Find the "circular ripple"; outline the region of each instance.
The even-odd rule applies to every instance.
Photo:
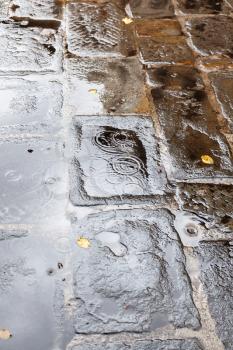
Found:
[[[111,160],[111,165],[114,171],[119,174],[122,175],[133,175],[138,173],[138,172],[143,170],[143,165],[140,159],[136,157],[130,156],[120,156]]]

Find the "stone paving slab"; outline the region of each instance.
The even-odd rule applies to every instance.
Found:
[[[135,19],[134,22],[137,35],[145,37],[145,36],[152,37],[182,36],[182,31],[180,23],[176,20],[172,19]]]
[[[225,16],[214,16],[212,17],[206,17],[194,18],[188,21],[187,22],[187,29],[189,33],[190,39],[194,47],[200,54],[204,55],[211,55],[222,54],[227,56],[231,58],[233,57],[233,38],[232,34],[233,28],[233,18]]]
[[[198,312],[193,303],[190,283],[185,268],[185,258],[177,234],[173,228],[173,217],[164,209],[152,211],[136,209],[132,210],[122,210],[91,215],[73,224],[73,241],[74,295],[74,307],[75,333],[112,333],[125,331],[132,332],[141,332],[156,329],[171,324],[176,327],[184,327],[196,329],[200,326]],[[90,242],[90,247],[86,249],[79,248],[76,244],[77,237],[86,237]]]
[[[13,77],[0,78],[0,98],[2,102],[0,106],[0,112],[1,116],[0,123],[0,134],[3,132],[20,132],[29,130],[34,131],[42,130],[47,132],[51,131],[56,132],[61,128],[61,113],[63,97],[62,90],[62,85],[56,79],[43,76],[42,78],[31,76],[18,78]]]
[[[62,158],[62,145],[57,141],[51,141],[31,139],[25,139],[22,134],[20,139],[16,139],[9,142],[0,141],[0,156],[1,168],[0,172],[1,176],[0,189],[0,224],[32,223],[47,223],[62,220],[61,214],[64,210],[65,201],[67,192],[66,187],[66,183],[65,164]]]
[[[151,0],[129,0],[130,9],[132,13],[133,16],[139,18],[166,18],[173,17],[174,15],[174,8],[171,0],[164,0],[156,2],[155,2]]]
[[[136,55],[136,50],[134,42],[133,31],[131,30],[132,24],[126,25],[122,20],[127,16],[124,10],[113,2],[101,3],[91,3],[80,2],[76,3],[68,3],[67,8],[68,15],[67,26],[67,35],[68,51],[73,54],[80,56],[111,56],[115,57],[128,56],[132,56]]]
[[[2,20],[6,19],[8,15],[9,3],[10,0],[2,0],[0,4],[0,20]]]
[[[201,271],[201,280],[204,286],[204,289],[207,296],[210,312],[216,324],[217,332],[224,345],[224,350],[231,350],[233,341],[232,326],[233,302],[232,294],[233,272],[233,247],[223,243],[202,243],[199,248],[195,248],[196,256],[199,258]]]
[[[233,204],[232,200],[233,192],[233,187],[229,185],[225,185],[189,184],[179,184],[177,193],[179,197],[179,202],[182,209],[190,212],[191,213],[196,213],[199,217],[207,220],[207,225],[209,221],[211,226],[216,226],[223,231],[227,232],[232,233],[233,225]]]
[[[87,338],[82,336],[75,341],[70,344],[67,348],[67,350],[122,350],[201,350],[203,349],[201,345],[197,340],[193,339],[184,339],[186,340],[179,339],[175,339],[163,340],[155,339],[151,340],[145,339],[138,339],[132,340],[126,339],[117,339],[110,336],[95,337],[89,336],[87,340]]]
[[[74,116],[77,112],[81,115],[88,115],[110,113],[122,113],[133,114],[137,113],[150,114],[150,107],[144,83],[144,76],[142,72],[140,63],[137,58],[117,59],[89,59],[82,58],[78,59],[70,59],[66,60],[67,83],[68,87],[66,103],[66,109]]]
[[[66,345],[72,337],[70,331],[64,332],[66,326],[64,304],[64,282],[62,282],[65,275],[65,263],[63,268],[58,268],[58,263],[64,262],[64,254],[58,253],[51,244],[48,239],[42,237],[41,230],[38,235],[29,231],[26,236],[18,235],[9,239],[8,232],[4,230],[5,234],[5,239],[0,241],[0,303],[1,325],[10,331],[13,337],[7,341],[1,340],[1,350],[8,350],[16,348],[20,349],[29,350],[53,349],[57,348],[64,349]],[[50,234],[56,236],[56,233],[50,231]]]
[[[74,151],[72,165],[71,164],[70,196],[71,200],[74,205],[90,205],[112,203],[140,203],[141,200],[153,202],[158,200],[157,196],[161,197],[166,189],[166,178],[165,173],[160,161],[158,146],[154,134],[153,124],[150,118],[137,116],[119,117],[78,117],[74,119],[73,146]]]
[[[43,25],[50,25],[46,22],[41,21],[36,23],[32,21],[21,21],[23,22],[7,23],[0,23],[0,72],[10,73],[11,72],[31,72],[57,71],[58,69],[61,57],[60,58],[61,42],[57,30],[49,28],[43,28]]]
[[[152,95],[156,111],[158,115],[165,138],[165,143],[169,152],[170,160],[166,160],[166,165],[171,164],[166,169],[170,177],[178,180],[207,179],[212,182],[214,178],[225,179],[223,178],[232,177],[232,163],[229,148],[224,137],[219,131],[219,126],[216,114],[210,104],[201,78],[198,72],[193,67],[182,67],[175,66],[171,67],[162,67],[155,69],[148,70],[148,77],[150,84],[155,87],[152,90]],[[212,157],[214,161],[213,165],[204,164],[201,160],[201,155],[208,155]]]
[[[63,0],[11,0],[10,3],[10,16],[26,17],[49,18],[61,18],[62,12],[62,6]]]
[[[177,6],[179,11],[184,14],[214,14],[227,13],[229,14],[231,9],[225,0],[178,0],[177,2]]]
[[[227,121],[228,126],[231,132],[233,131],[233,72],[225,71],[227,72],[223,72],[213,73],[209,75],[214,90],[219,103],[220,103],[223,114],[225,117]]]

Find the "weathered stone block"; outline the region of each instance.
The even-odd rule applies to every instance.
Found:
[[[14,78],[15,77],[0,78],[0,97],[1,101],[0,110],[1,117],[0,122],[0,132],[9,132],[9,127],[12,127],[10,132],[33,131],[43,130],[46,131],[58,131],[61,126],[61,111],[63,98],[62,93],[62,85],[53,79],[44,76],[41,78],[30,77]]]
[[[190,34],[190,38],[194,46],[198,52],[204,55],[208,55],[223,54],[232,58],[233,56],[233,38],[232,34],[233,28],[233,18],[225,16],[214,16],[212,17],[194,18],[187,22],[187,28]]]
[[[225,245],[224,243],[202,243],[199,248],[195,248],[196,255],[199,257],[201,270],[201,280],[204,286],[205,291],[207,295],[210,312],[215,321],[218,335],[222,341],[226,350],[231,350],[233,341],[232,326],[233,302],[232,290],[233,276],[233,257],[232,246]]]
[[[228,5],[226,4],[225,0],[178,0],[178,9],[182,12],[180,13],[189,14],[212,14],[225,13],[229,13],[230,9]]]
[[[68,47],[68,51],[79,56],[132,56],[136,55],[136,51],[134,43],[133,31],[131,29],[131,24],[127,25],[122,21],[126,14],[124,10],[113,2],[101,3],[90,3],[81,2],[77,3],[70,3],[67,5],[68,11],[67,35]]]
[[[43,28],[43,24],[48,25],[43,20],[36,24],[32,21],[24,21],[15,23],[10,22],[7,24],[0,24],[0,72],[15,72],[24,71],[28,72],[33,71],[55,71],[59,68],[60,62],[60,58],[61,43],[56,29]]]
[[[0,20],[2,20],[6,19],[8,15],[9,3],[10,0],[2,0],[0,4]]]
[[[152,200],[154,196],[164,194],[166,187],[166,179],[164,171],[159,159],[158,146],[155,139],[154,134],[153,124],[150,118],[144,117],[129,116],[127,117],[77,117],[74,121],[74,155],[71,170],[71,189],[70,196],[74,205],[85,205],[106,203],[110,202],[119,203],[137,202],[141,200]]]
[[[78,59],[67,59],[66,64],[68,91],[66,101],[66,110],[74,116],[77,112],[81,115],[88,115],[110,113],[137,113],[150,114],[150,107],[144,83],[144,77],[140,64],[136,58],[119,59],[93,59],[82,58]]]
[[[142,339],[142,337],[139,339],[128,336],[124,337],[98,336],[88,336],[88,338],[84,336],[80,336],[67,347],[67,350],[93,350],[93,348],[96,350],[159,350],[201,350],[203,349],[200,343],[195,339],[188,339],[182,340],[178,339],[160,340]]]
[[[26,17],[49,18],[60,18],[62,13],[62,5],[64,1],[62,0],[11,0],[10,7],[10,16]]]
[[[174,15],[174,9],[171,0],[166,0],[156,1],[156,2],[152,0],[129,0],[130,8],[134,17],[145,18],[160,18],[173,17]]]
[[[219,131],[219,127],[216,114],[211,107],[200,76],[195,69],[183,66],[179,67],[162,67],[155,69],[148,70],[149,83],[155,87],[152,90],[152,95],[157,113],[159,117],[169,154],[168,158],[165,162],[165,168],[168,163],[167,171],[172,178],[179,180],[190,180],[205,179],[211,182],[217,179],[231,178],[233,177],[231,156],[228,145],[224,137]],[[208,155],[213,161],[209,164],[202,161],[202,155]]]
[[[176,327],[186,327],[196,329],[200,326],[198,312],[193,303],[190,283],[185,270],[185,258],[177,234],[173,228],[173,219],[167,210],[157,210],[152,211],[135,209],[133,210],[122,210],[91,215],[73,224],[73,238],[75,243],[77,235],[89,239],[91,246],[87,249],[78,248],[75,244],[73,256],[74,270],[75,297],[74,302],[75,309],[74,313],[75,329],[76,333],[94,333],[139,332],[148,331],[171,324]]]
[[[6,349],[15,348],[29,350],[53,349],[55,347],[64,348],[67,343],[65,332],[65,314],[63,305],[64,301],[63,287],[61,280],[64,275],[64,271],[58,269],[57,265],[59,261],[63,261],[64,256],[56,251],[49,240],[42,237],[42,231],[37,234],[30,232],[27,237],[13,238],[10,240],[0,240],[0,311],[2,319],[2,325],[11,332],[12,338],[6,341],[1,340],[1,349]],[[56,236],[55,232],[49,233]],[[27,331],[26,340],[25,337],[25,331]]]
[[[219,73],[221,72],[217,73],[214,73],[210,74],[210,78],[211,82],[216,94],[217,99],[220,103],[223,114],[227,121],[230,130],[233,131],[233,73],[231,72]]]
[[[152,20],[150,19],[147,19],[143,20],[135,20],[134,22],[136,30],[136,32],[138,36],[159,37],[164,36],[162,37],[173,36],[181,36],[182,34],[182,30],[180,25],[178,21],[177,20],[169,19],[157,19]]]
[[[38,141],[36,138],[28,139],[20,135],[20,139],[11,140],[11,142],[0,142],[1,181],[0,186],[0,224],[13,223],[43,223],[51,221],[62,220],[60,213],[64,208],[64,203],[66,195],[66,185],[65,181],[66,177],[65,165],[62,158],[62,147],[59,142],[51,141]]]

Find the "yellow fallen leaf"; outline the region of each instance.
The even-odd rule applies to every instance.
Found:
[[[12,337],[12,335],[9,330],[5,329],[0,329],[0,339],[3,340],[7,340]]]
[[[213,165],[214,163],[214,161],[212,157],[208,155],[202,155],[201,158],[202,162],[205,164]]]
[[[90,242],[87,238],[81,237],[77,240],[77,242],[78,246],[82,248],[85,248],[86,249],[90,247]]]
[[[133,21],[131,18],[127,17],[126,17],[122,19],[122,23],[123,22],[127,25],[132,23]]]
[[[92,94],[97,94],[97,89],[91,88],[93,89],[89,89],[88,92]]]

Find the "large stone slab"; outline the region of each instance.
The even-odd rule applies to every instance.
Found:
[[[12,336],[9,340],[1,340],[1,350],[20,349],[28,350],[35,349],[35,350],[60,348],[64,349],[66,345],[72,338],[72,334],[68,330],[64,306],[64,282],[61,281],[65,276],[64,254],[57,252],[48,238],[43,237],[43,233],[41,229],[38,235],[36,232],[27,232],[27,236],[20,236],[7,240],[7,230],[5,233],[5,239],[0,241],[0,302],[1,328],[7,329],[11,332]],[[50,235],[56,237],[56,232],[50,232]]]
[[[213,87],[216,94],[217,99],[220,103],[223,114],[226,119],[231,132],[233,131],[233,73],[231,72],[225,72],[217,73],[217,72],[209,75]]]
[[[144,77],[140,64],[136,58],[116,59],[99,59],[82,58],[78,59],[70,59],[66,60],[66,67],[68,87],[66,102],[66,109],[72,116],[78,113],[81,115],[91,115],[113,113],[141,113],[149,114],[150,110],[149,102],[146,93],[146,89],[144,83]]]
[[[174,9],[171,0],[163,0],[159,1],[147,0],[129,0],[129,3],[131,11],[134,17],[145,18],[166,18],[173,17],[174,15]]]
[[[201,280],[204,286],[204,289],[207,296],[210,312],[215,322],[218,335],[222,341],[226,350],[231,350],[233,341],[232,326],[233,300],[232,292],[233,274],[233,255],[232,246],[229,246],[223,243],[202,243],[199,248],[195,248],[195,252],[200,261],[201,275]]]
[[[74,205],[86,205],[95,204],[140,202],[142,200],[155,200],[157,195],[163,195],[166,188],[166,177],[159,158],[158,147],[154,134],[153,124],[151,118],[143,117],[130,116],[126,117],[78,117],[74,119],[73,146],[74,151],[72,165],[71,164],[70,197]]]
[[[24,20],[26,21],[12,23],[12,22],[0,24],[0,72],[18,72],[23,71],[30,72],[57,71],[60,66],[60,59],[61,41],[57,29],[53,29],[49,28],[50,24],[46,22],[42,21]]]
[[[198,52],[204,55],[208,55],[223,54],[232,58],[233,56],[233,38],[232,34],[233,28],[233,18],[225,16],[214,16],[212,17],[194,18],[187,22],[187,28],[189,32],[190,38],[194,47],[195,47]]]
[[[0,142],[0,160],[1,164],[0,175],[0,224],[33,223],[59,222],[62,218],[61,213],[63,213],[66,196],[66,168],[62,156],[62,146],[59,141],[36,140],[36,138],[24,138],[22,134],[20,138],[11,140],[11,142],[3,141]]]
[[[114,2],[94,3],[79,2],[77,3],[69,3],[67,6],[68,15],[67,26],[67,31],[68,51],[73,54],[80,56],[131,56],[136,55],[136,50],[134,44],[132,28],[132,24],[127,25],[122,21],[126,16],[124,9],[119,5]]]
[[[1,101],[0,110],[1,117],[0,122],[0,132],[13,132],[32,131],[34,132],[40,130],[47,131],[58,131],[61,126],[61,112],[63,99],[62,90],[62,85],[53,78],[43,76],[42,78],[28,77],[16,78],[12,77],[4,78],[0,78],[0,97]]]
[[[139,339],[128,336],[127,338],[118,336],[118,338],[110,336],[90,336],[86,337],[80,336],[72,342],[67,348],[67,350],[93,350],[93,348],[96,350],[155,350],[201,350],[203,349],[200,343],[195,339],[171,339],[167,340],[151,339],[144,339],[141,337]]]
[[[75,298],[73,303],[75,327],[76,333],[93,333],[140,332],[153,330],[170,324],[178,328],[183,327],[196,329],[200,326],[198,312],[193,303],[190,283],[185,268],[185,258],[177,234],[173,228],[173,219],[167,210],[121,210],[91,215],[73,224],[73,242],[74,294]],[[79,236],[89,239],[90,245],[89,249],[81,249],[75,242]]]
[[[62,14],[62,8],[63,0],[11,0],[10,3],[10,15],[13,16],[26,17],[49,18],[60,18]]]
[[[230,8],[225,1],[226,0],[178,0],[178,9],[182,12],[180,13],[189,14],[213,14],[226,13],[230,13]]]
[[[152,95],[156,111],[157,111],[169,153],[167,160],[165,160],[165,166],[169,164],[167,170],[171,178],[178,180],[189,180],[196,181],[204,178],[210,182],[219,179],[223,180],[228,177],[232,178],[232,163],[230,151],[227,143],[224,137],[219,131],[219,126],[216,114],[210,104],[201,78],[198,72],[191,67],[182,67],[174,66],[172,67],[162,67],[155,69],[148,70],[148,75],[149,81],[152,86]],[[213,160],[213,164],[205,164],[202,160],[202,155],[209,155]]]

